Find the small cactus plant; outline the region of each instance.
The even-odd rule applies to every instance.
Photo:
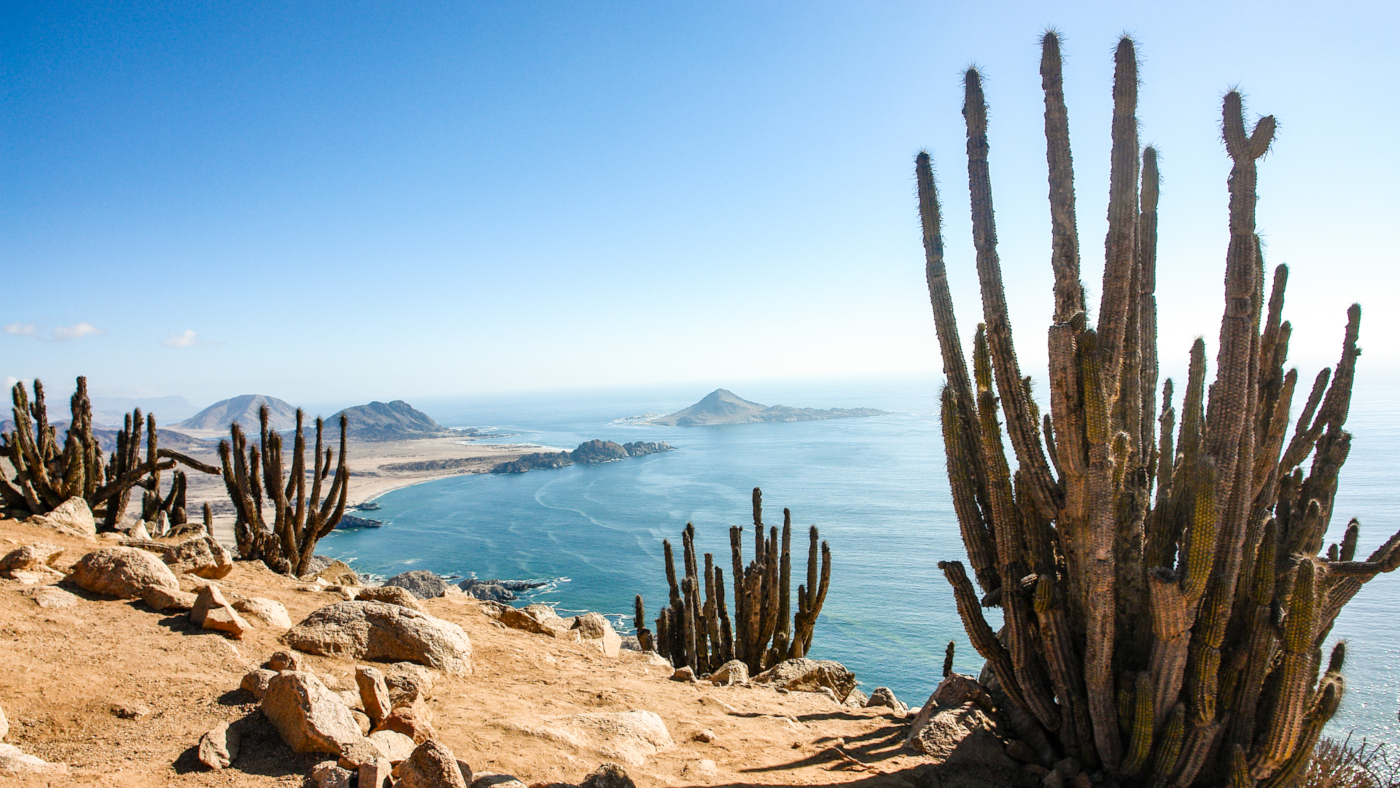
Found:
[[[1041,66],[1050,190],[1055,317],[1048,334],[1050,413],[1041,415],[1018,365],[997,254],[988,159],[987,111],[979,72],[966,71],[964,109],[976,266],[984,302],[970,374],[961,348],[946,276],[937,188],[926,152],[915,160],[928,285],[947,382],[941,397],[944,442],[953,502],[980,598],[960,561],[941,562],[971,642],[982,655],[1028,739],[1047,742],[1054,757],[1074,756],[1122,785],[1285,786],[1297,779],[1342,695],[1344,648],[1335,649],[1324,671],[1321,648],[1339,613],[1365,582],[1400,565],[1400,534],[1393,535],[1365,561],[1355,560],[1358,526],[1353,520],[1340,546],[1322,549],[1351,435],[1344,430],[1358,353],[1359,306],[1349,308],[1340,362],[1317,376],[1290,437],[1288,427],[1298,372],[1284,369],[1291,329],[1281,316],[1288,268],[1276,268],[1268,299],[1255,215],[1257,163],[1269,149],[1276,123],[1267,116],[1247,130],[1238,92],[1223,98],[1223,138],[1233,165],[1229,181],[1229,240],[1215,382],[1207,388],[1205,343],[1194,343],[1178,424],[1172,381],[1165,381],[1158,407],[1155,279],[1159,174],[1155,149],[1138,147],[1137,63],[1132,39],[1122,37],[1116,51],[1108,232],[1098,325],[1089,325],[1080,277],[1072,166],[1057,33],[1044,35]],[[994,634],[981,608],[999,605],[1005,627]],[[1011,470],[1002,438],[1008,438],[1018,466]]]

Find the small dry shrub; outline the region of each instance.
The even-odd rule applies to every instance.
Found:
[[[1373,744],[1363,737],[1359,743],[1353,743],[1352,734],[1348,733],[1345,739],[1322,738],[1315,748],[1307,769],[1299,783],[1299,788],[1400,788],[1400,758],[1388,748],[1386,743]]]

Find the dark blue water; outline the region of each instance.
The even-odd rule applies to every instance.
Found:
[[[679,556],[680,532],[688,521],[697,527],[697,546],[730,574],[729,526],[745,526],[745,550],[752,551],[751,489],[763,488],[766,524],[781,526],[783,506],[793,510],[795,587],[805,577],[806,527],[815,523],[833,551],[832,585],[816,630],[811,657],[838,659],[856,671],[866,690],[887,685],[908,702],[921,703],[937,683],[947,641],[956,641],[956,669],[975,673],[981,661],[967,642],[948,586],[936,562],[965,557],[949,496],[937,418],[934,380],[815,385],[752,384],[735,393],[764,403],[822,407],[877,407],[892,412],[887,416],[829,421],[680,428],[619,424],[613,420],[650,411],[673,412],[704,396],[703,390],[593,392],[421,404],[438,421],[456,426],[493,427],[518,434],[510,439],[569,449],[588,439],[669,441],[677,451],[612,463],[507,475],[476,475],[439,480],[388,493],[379,499],[385,528],[335,534],[323,542],[322,552],[347,559],[359,570],[386,576],[411,569],[490,578],[549,580],[531,599],[557,603],[561,611],[597,610],[630,630],[633,595],[642,593],[651,619],[667,598],[661,540],[670,538]],[[1333,729],[1397,741],[1400,635],[1389,621],[1400,594],[1400,575],[1376,579],[1344,613],[1334,635],[1350,638],[1349,693]],[[1400,485],[1400,469],[1390,460],[1400,448],[1400,413],[1360,391],[1350,424],[1358,437],[1344,475],[1333,529],[1339,533],[1351,515],[1362,519],[1362,552],[1368,551],[1397,526],[1388,498]]]

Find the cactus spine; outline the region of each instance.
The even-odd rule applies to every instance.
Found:
[[[982,311],[969,375],[948,290],[937,187],[926,152],[915,163],[929,293],[947,382],[941,396],[944,444],[954,507],[981,599],[960,562],[941,562],[968,634],[1021,721],[1046,741],[1117,779],[1156,785],[1282,786],[1294,779],[1344,691],[1340,650],[1319,680],[1320,648],[1343,606],[1375,575],[1400,568],[1400,533],[1357,561],[1359,525],[1352,521],[1340,543],[1323,549],[1340,470],[1351,444],[1344,426],[1356,364],[1360,308],[1350,307],[1339,364],[1318,374],[1290,437],[1288,418],[1299,375],[1285,368],[1292,326],[1282,318],[1287,268],[1276,268],[1268,296],[1255,215],[1257,166],[1274,137],[1272,116],[1246,128],[1242,98],[1233,91],[1223,101],[1222,127],[1231,169],[1224,303],[1213,382],[1207,382],[1206,343],[1196,340],[1178,411],[1172,381],[1162,381],[1159,407],[1155,285],[1159,174],[1156,150],[1138,146],[1138,63],[1131,38],[1120,39],[1115,55],[1108,233],[1097,325],[1089,325],[1080,277],[1079,245],[1059,37],[1044,35],[1041,65],[1051,214],[1054,320],[1048,336],[1050,413],[1041,419],[1017,363],[996,248],[985,96],[975,68],[964,75],[969,189]],[[1001,606],[1004,631],[994,635],[981,606]],[[1019,467],[1007,467],[1003,430]]]
[[[712,554],[704,554],[702,575],[694,545],[695,527],[689,523],[683,532],[684,576],[678,576],[670,540],[663,540],[665,568],[671,592],[670,604],[657,617],[656,649],[678,666],[691,666],[699,674],[710,672],[732,659],[743,661],[754,674],[782,660],[805,656],[811,645],[814,628],[830,586],[831,552],[814,525],[809,533],[808,581],[797,590],[797,608],[790,623],[791,513],[785,508],[781,538],[776,527],[765,532],[762,516],[761,489],[753,488],[752,506],[755,535],[755,558],[744,565],[741,527],[730,527],[734,615],[732,620],[727,606],[723,570],[715,564]],[[640,636],[644,613],[640,595],[636,601],[636,621]]]
[[[334,450],[324,445],[322,419],[316,418],[316,436],[312,468],[308,470],[305,459],[304,416],[299,408],[297,414],[291,465],[285,469],[281,434],[269,428],[269,409],[264,405],[260,410],[260,439],[258,445],[250,445],[237,422],[231,425],[230,439],[219,443],[223,479],[235,510],[235,536],[237,557],[249,560],[261,560],[276,572],[301,576],[307,571],[316,543],[334,529],[344,513],[350,473],[347,462],[347,419],[342,415],[340,422],[340,443],[338,460]],[[323,499],[322,487],[328,477],[331,481]],[[264,494],[272,511],[264,511]],[[307,477],[311,478],[311,490],[307,490]]]

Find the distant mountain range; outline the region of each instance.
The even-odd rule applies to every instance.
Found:
[[[183,433],[157,427],[158,447],[184,452],[207,450],[214,448],[214,443],[199,440]],[[110,452],[116,450],[117,429],[95,426],[93,432],[103,451]],[[64,444],[70,421],[66,419],[50,423],[55,427],[60,447]],[[15,424],[11,418],[0,420],[0,433],[14,432]],[[141,455],[145,457],[146,435],[143,427],[141,447]]]
[[[790,422],[876,416],[888,414],[884,411],[867,408],[841,409],[829,409],[797,408],[781,405],[767,406],[743,399],[725,389],[716,389],[694,405],[666,416],[650,419],[648,423],[671,426],[696,426],[769,422]]]
[[[295,428],[295,407],[280,399],[263,395],[242,395],[215,403],[186,420],[170,425],[173,429],[216,431],[222,432],[228,430],[231,424],[238,423],[246,433],[256,434],[260,428],[260,408],[265,404],[269,410],[269,428],[279,431]]]

